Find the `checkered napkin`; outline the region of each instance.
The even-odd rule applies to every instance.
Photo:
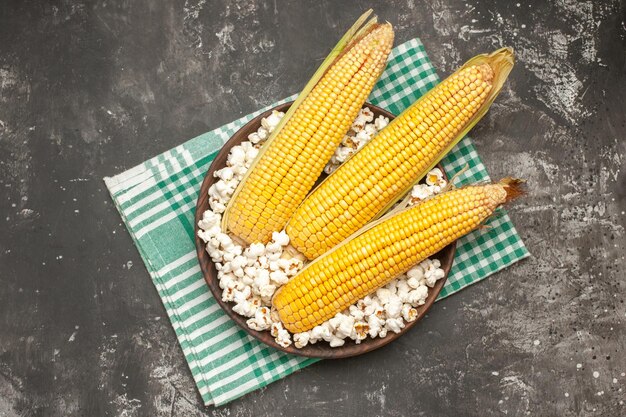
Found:
[[[104,179],[112,197],[141,255],[168,314],[205,405],[221,405],[290,374],[317,361],[286,354],[261,344],[241,329],[221,310],[205,283],[197,261],[194,243],[194,209],[202,180],[217,152],[233,133],[258,114],[279,103],[274,104],[205,134],[201,135],[116,176]],[[529,255],[505,211],[501,211],[488,222],[490,227],[478,230],[459,240],[453,267],[439,299],[446,297]],[[419,39],[414,39],[394,48],[386,70],[376,85],[368,101],[397,114],[438,83],[439,79]],[[457,185],[472,183],[488,179],[488,175],[470,139],[465,137],[442,162],[448,175],[452,176],[465,166],[470,166],[457,180]]]

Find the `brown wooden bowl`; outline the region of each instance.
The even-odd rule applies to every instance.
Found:
[[[277,344],[269,331],[255,331],[246,325],[247,318],[234,312],[232,303],[221,301],[222,290],[219,286],[215,265],[205,249],[205,244],[198,236],[198,222],[206,210],[210,208],[208,200],[208,189],[217,179],[212,175],[215,171],[224,167],[231,148],[246,140],[249,134],[253,133],[260,127],[262,118],[269,116],[274,109],[285,113],[292,103],[282,104],[257,116],[240,129],[227,141],[213,161],[202,184],[196,207],[195,224],[195,240],[199,262],[205,279],[215,299],[226,313],[241,327],[248,333],[265,344],[282,351],[292,354],[309,357],[322,358],[343,358],[359,355],[379,348],[393,341],[408,331],[422,318],[432,305],[442,289],[452,265],[456,246],[456,241],[430,258],[438,258],[445,273],[444,278],[438,280],[434,287],[429,290],[428,296],[424,305],[417,307],[418,315],[416,320],[406,324],[405,328],[399,333],[389,332],[385,338],[368,338],[357,344],[351,340],[347,340],[343,347],[331,348],[327,342],[323,341],[299,349],[292,345],[286,348]],[[392,120],[394,115],[374,105],[366,104],[373,112],[375,116],[383,115]],[[439,164],[440,169],[445,173]]]

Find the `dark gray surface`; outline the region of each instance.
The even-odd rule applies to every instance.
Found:
[[[626,414],[625,292],[626,122],[625,6],[621,1],[433,1],[353,2],[151,1],[20,1],[0,3],[0,371],[0,416],[41,416],[298,415],[416,415],[592,415],[615,416]],[[342,32],[367,5],[396,27],[396,44],[419,35],[442,75],[475,54],[510,44],[518,53],[518,62],[500,98],[472,134],[493,177],[512,174],[529,180],[530,195],[509,210],[533,257],[436,305],[427,320],[396,343],[360,358],[322,362],[219,409],[203,407],[155,289],[100,179],[127,169],[190,138],[298,91]]]

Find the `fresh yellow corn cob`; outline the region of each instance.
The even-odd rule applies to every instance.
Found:
[[[455,240],[479,227],[485,219],[491,215],[497,207],[521,194],[520,180],[505,179],[498,183],[472,186],[446,192],[400,212],[386,219],[381,219],[358,234],[312,262],[276,293],[273,304],[285,328],[294,333],[307,331],[331,318],[358,300],[378,289],[426,258],[436,253]]]
[[[298,208],[286,226],[292,245],[309,259],[316,258],[383,213],[394,203],[411,189],[467,132],[486,112],[500,90],[512,66],[513,58],[511,49],[502,49],[490,55],[481,55],[471,60],[407,109],[312,192]]]
[[[310,91],[304,91],[285,117],[286,121],[277,127],[275,135],[269,139],[233,196],[224,215],[223,224],[227,230],[247,243],[268,241],[273,231],[280,231],[311,189],[342,139],[347,132],[384,68],[393,43],[393,31],[390,23],[380,24],[370,21],[354,38],[350,39],[318,80],[312,80],[314,85]]]

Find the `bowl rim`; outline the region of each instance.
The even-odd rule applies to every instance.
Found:
[[[198,223],[206,209],[210,208],[208,200],[208,188],[218,180],[212,174],[217,170],[223,168],[231,148],[246,140],[249,134],[257,130],[261,123],[261,119],[268,116],[275,110],[285,112],[294,101],[290,101],[276,106],[263,112],[252,119],[239,129],[226,141],[213,160],[203,180],[195,209],[194,237],[198,259],[204,279],[213,296],[224,312],[245,332],[266,345],[286,353],[312,358],[345,358],[360,355],[380,348],[390,343],[405,334],[423,318],[434,303],[444,286],[453,264],[457,241],[453,242],[431,257],[439,258],[445,274],[429,291],[425,304],[416,308],[419,312],[415,321],[405,323],[405,327],[398,333],[390,332],[383,338],[367,338],[358,344],[348,339],[343,346],[332,348],[327,342],[321,341],[315,344],[309,344],[303,348],[296,348],[293,344],[287,347],[283,347],[276,342],[268,330],[257,331],[248,327],[246,323],[248,318],[233,312],[233,303],[221,301],[222,290],[219,286],[215,265],[205,249],[206,245],[198,235],[199,228]],[[370,103],[364,103],[363,107],[368,107],[376,116],[383,115],[392,120],[396,117],[387,111]],[[448,178],[441,165],[437,164],[447,180]]]

